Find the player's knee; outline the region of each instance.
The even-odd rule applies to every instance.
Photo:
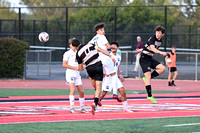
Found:
[[[162,64],[161,69],[161,70],[163,73],[166,69]]]

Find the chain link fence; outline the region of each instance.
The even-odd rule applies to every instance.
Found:
[[[106,25],[106,36],[109,42],[118,41],[122,47],[128,46],[128,48],[123,50],[122,57],[122,71],[125,76],[131,78],[140,77],[143,73],[131,73],[130,69],[133,69],[135,58],[133,51],[135,50],[137,43],[136,37],[140,35],[144,43],[154,34],[154,30],[157,25],[163,25],[167,30],[165,37],[163,39],[164,42],[162,47],[164,51],[174,45],[178,48],[190,49],[200,49],[200,29],[199,12],[200,6],[196,5],[188,6],[189,5],[182,6],[168,5],[166,6],[98,6],[54,7],[0,7],[0,12],[11,12],[10,15],[1,16],[0,21],[0,37],[12,37],[29,42],[30,46],[51,47],[61,47],[65,49],[47,51],[43,52],[37,50],[45,50],[45,48],[39,49],[31,47],[31,50],[36,50],[27,52],[27,60],[25,68],[26,78],[36,78],[40,76],[46,76],[53,79],[60,77],[64,78],[65,69],[62,66],[62,57],[68,46],[68,39],[72,37],[76,37],[84,44],[88,42],[95,34],[94,25],[100,22],[104,22]],[[178,79],[199,80],[199,76],[194,76],[200,74],[195,70],[199,68],[197,62],[197,68],[195,60],[199,62],[198,51],[195,55],[193,50],[189,53],[181,53],[177,55],[177,66],[179,73]],[[44,31],[48,32],[50,36],[50,40],[46,43],[41,43],[38,39],[39,33]],[[158,78],[166,78],[167,71]],[[164,59],[163,57],[157,58],[163,63]],[[100,12],[100,16],[96,16],[97,12]],[[89,14],[83,14],[86,10]],[[181,74],[188,73],[186,76]],[[82,76],[86,76],[84,72]],[[85,16],[82,19],[81,16]]]

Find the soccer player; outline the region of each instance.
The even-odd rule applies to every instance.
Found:
[[[79,40],[75,39],[72,42],[72,44],[77,50],[76,58],[78,62],[79,70],[82,71],[83,71],[83,62],[86,66],[86,69],[88,74],[91,79],[92,84],[95,89],[95,95],[94,104],[91,105],[92,109],[91,111],[94,116],[95,112],[97,105],[98,104],[101,91],[103,76],[103,67],[100,59],[99,58],[99,51],[108,56],[109,58],[112,57],[107,51],[105,51],[99,47],[93,44],[89,43],[84,45],[80,45],[80,44]]]
[[[82,82],[78,66],[78,63],[76,59],[76,51],[75,47],[72,46],[72,41],[76,38],[73,38],[69,39],[69,44],[70,50],[64,53],[63,58],[63,67],[66,68],[66,80],[70,88],[70,90],[69,99],[71,108],[70,111],[72,113],[77,113],[77,112],[74,107],[74,96],[76,87],[79,93],[79,100],[81,108],[81,113],[85,113],[87,112],[84,108],[85,99],[84,96],[84,91],[82,87]]]
[[[174,46],[172,46],[172,50],[165,58],[166,64],[169,70],[168,81],[168,86],[176,86],[174,83],[175,80],[178,75],[177,69],[176,66],[176,55],[175,50],[176,52],[176,47]],[[174,73],[174,75],[172,80],[171,82],[171,78],[173,71]],[[168,61],[169,59],[169,63]]]
[[[156,53],[158,53],[164,56],[166,56],[166,52],[163,52],[157,49],[161,46],[162,40],[161,38],[164,36],[165,32],[165,28],[161,26],[157,26],[155,30],[156,30],[155,35],[148,40],[143,49],[141,55],[140,60],[140,64],[141,66],[145,77],[143,77],[143,82],[144,80],[146,90],[148,95],[147,100],[149,100],[153,103],[156,104],[157,102],[153,96],[152,97],[151,79],[152,79],[159,75],[165,71],[165,67],[161,63],[154,59],[153,60],[153,55]],[[151,69],[155,70],[151,73]]]
[[[111,55],[116,58],[114,59],[116,60],[114,64],[115,71],[119,76],[117,84],[118,82],[118,90],[121,95],[121,97],[123,104],[123,109],[124,107],[123,111],[126,112],[134,112],[130,110],[129,111],[128,107],[126,95],[126,92],[121,82],[125,81],[124,80],[124,79],[120,71],[120,67],[121,57],[118,53],[117,55],[117,50],[119,48],[119,44],[117,42],[113,42],[112,41],[111,46],[117,47],[117,49],[112,49],[111,50]],[[100,97],[99,101],[100,99],[100,101],[104,98],[108,91],[111,92],[112,88],[108,86],[110,85],[110,83],[105,81],[103,81],[102,90],[103,91],[101,96]],[[101,103],[100,104],[101,106]]]
[[[109,57],[104,54],[100,52],[99,54],[99,58],[100,58],[103,65],[104,75],[105,73],[105,79],[106,81],[109,80],[109,76],[113,77],[111,78],[113,79],[109,82],[112,84],[113,92],[113,98],[118,100],[118,101],[122,100],[118,97],[117,92],[117,88],[118,90],[117,83],[118,85],[117,80],[117,75],[115,71],[113,61]],[[110,45],[106,37],[105,36],[105,28],[104,30],[105,24],[103,23],[99,23],[94,26],[96,27],[94,27],[97,34],[95,35],[89,43],[94,44],[104,50],[107,51],[107,49],[116,49],[116,47]]]

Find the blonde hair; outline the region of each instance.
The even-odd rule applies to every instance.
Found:
[[[69,44],[72,44],[72,41],[77,38],[74,37],[72,38],[71,38],[68,40]]]

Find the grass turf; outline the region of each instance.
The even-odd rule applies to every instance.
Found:
[[[83,121],[79,121],[57,122],[35,123],[29,123],[5,124],[1,124],[0,127],[0,132],[9,133],[81,133],[120,133],[124,132],[129,133],[185,133],[200,132],[200,126],[198,125],[177,126],[171,127],[166,127],[166,125],[188,124],[195,123],[199,123],[200,125],[199,121],[200,117],[196,116],[197,117],[182,117],[164,118],[142,119],[131,119],[109,120],[105,120]]]
[[[68,89],[0,89],[0,97],[11,96],[48,96],[65,95],[69,95],[70,90]],[[153,91],[153,94],[157,94],[172,93],[187,93],[191,91]],[[126,93],[129,94],[146,94],[146,91],[140,90],[127,90]],[[86,89],[84,91],[86,96],[87,95],[94,95],[94,93],[95,91],[90,89]],[[75,95],[78,95],[78,91],[76,89]],[[112,94],[112,92],[108,92],[107,94]]]

